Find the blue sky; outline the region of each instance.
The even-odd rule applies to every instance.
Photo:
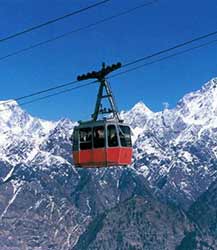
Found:
[[[11,99],[73,80],[79,74],[99,68],[102,62],[113,63],[119,61],[125,63],[204,34],[217,30],[217,21],[216,17],[217,7],[216,0],[181,0],[159,0],[154,4],[85,31],[80,32],[20,55],[9,58],[0,62],[1,68],[0,80],[1,88],[0,100]],[[171,108],[175,107],[178,100],[185,94],[200,88],[202,84],[212,78],[217,76],[217,43],[208,47],[202,48],[149,66],[111,80],[111,84],[120,110],[129,110],[137,101],[142,101],[153,111],[163,110],[163,103],[167,102]],[[38,24],[97,2],[96,0],[75,1],[57,0],[31,0],[27,1],[21,0],[0,0],[1,27],[0,34],[1,38],[34,25]],[[42,41],[94,22],[145,2],[141,0],[122,0],[118,1],[112,0],[106,4],[76,16],[70,17],[62,21],[25,35],[0,44],[1,57],[31,44]],[[74,120],[87,119],[93,111],[97,92],[97,85],[78,90],[26,106],[26,110],[33,115],[46,119],[55,120],[66,117]]]

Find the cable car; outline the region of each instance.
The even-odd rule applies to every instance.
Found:
[[[112,93],[110,86],[105,77],[109,73],[121,67],[120,63],[107,66],[106,68],[104,63],[102,68],[99,72],[94,71],[85,75],[78,76],[77,80],[97,79],[100,84],[99,88],[94,112],[90,121],[79,121],[79,125],[75,127],[72,135],[73,147],[73,158],[75,166],[84,168],[93,167],[125,166],[131,164],[132,152],[131,131],[130,127],[121,120],[118,113]],[[107,98],[110,108],[102,108],[102,100]],[[98,119],[99,115],[108,115],[102,119]]]

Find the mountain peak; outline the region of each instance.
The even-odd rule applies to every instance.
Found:
[[[153,112],[141,101],[140,101],[136,104],[135,104],[131,110],[134,111],[144,112],[147,113],[151,114]]]
[[[192,124],[201,126],[212,127],[216,127],[216,123],[217,103],[217,78],[214,78],[202,86],[202,88],[194,92],[185,95],[179,102],[176,110],[180,112],[181,115],[183,120],[188,124]]]

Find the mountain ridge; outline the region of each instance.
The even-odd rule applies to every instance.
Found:
[[[4,102],[1,109],[8,107],[0,116],[0,233],[0,250],[15,250],[19,249],[38,250],[42,247],[46,250],[51,248],[55,250],[68,250],[79,244],[88,227],[97,217],[106,212],[106,216],[110,216],[110,209],[117,208],[114,213],[119,213],[120,209],[124,210],[123,205],[125,201],[141,197],[141,205],[147,199],[156,207],[156,211],[151,222],[142,215],[142,226],[151,223],[150,228],[156,228],[153,223],[164,223],[167,216],[169,224],[175,217],[169,215],[159,216],[161,203],[164,211],[175,210],[174,215],[188,217],[187,212],[216,179],[217,167],[217,121],[215,117],[217,107],[214,101],[217,93],[214,87],[217,82],[217,78],[213,78],[200,90],[188,94],[183,97],[174,109],[165,109],[159,112],[153,112],[142,102],[137,103],[130,111],[121,111],[121,116],[132,128],[133,134],[133,164],[127,168],[115,167],[104,169],[76,169],[73,165],[72,154],[71,135],[76,122],[66,119],[51,123],[31,116],[20,108],[15,102]],[[190,236],[191,243],[205,241],[209,246],[214,238],[203,238],[200,233],[189,230],[186,237],[183,228],[187,228],[192,223],[197,227],[197,221],[192,222],[190,218],[184,222],[178,221],[176,226],[181,228],[179,242],[168,244],[168,250],[187,250],[184,247]],[[140,238],[134,249],[157,249],[157,245],[152,245],[151,240],[147,238],[148,245],[142,248],[142,238]],[[100,241],[100,231],[107,230],[103,224],[92,243],[97,245]],[[133,217],[137,210],[136,206],[128,216]],[[164,244],[162,236],[159,240],[159,245]],[[93,237],[92,231],[88,231],[88,236]],[[140,224],[134,227],[140,232]],[[129,248],[134,239],[130,238],[132,242],[128,242]],[[200,250],[198,243],[195,249]],[[15,235],[17,229],[20,236]]]

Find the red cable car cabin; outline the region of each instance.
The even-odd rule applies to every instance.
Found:
[[[98,120],[100,121],[92,122],[93,121],[82,123],[74,129],[73,140],[73,154],[74,162],[75,166],[80,167],[95,167],[114,166],[118,166],[127,165],[131,164],[132,153],[131,132],[130,127],[122,123],[118,123],[113,120]]]
[[[97,79],[100,84],[99,88],[94,112],[92,116],[92,120],[85,122],[80,122],[79,126],[75,126],[72,138],[73,144],[73,156],[75,167],[96,167],[119,166],[125,166],[131,164],[132,153],[131,132],[130,127],[122,122],[118,114],[118,113],[109,83],[106,80],[106,75],[121,67],[120,62],[106,67],[104,63],[100,71],[94,71],[85,75],[78,76],[78,81],[90,79]],[[106,99],[109,103],[111,108],[102,108],[102,100]],[[109,113],[109,118],[104,117],[103,119],[98,120],[98,115],[104,115]]]

